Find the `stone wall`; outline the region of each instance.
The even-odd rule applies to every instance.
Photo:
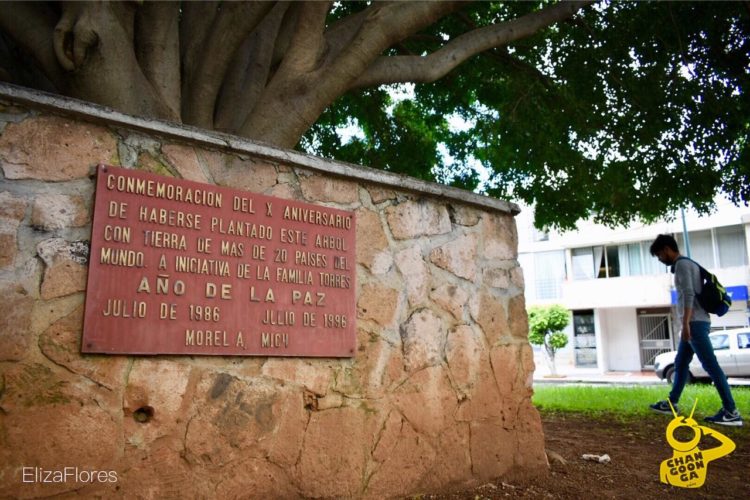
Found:
[[[460,489],[498,477],[545,474],[547,469],[540,418],[530,401],[533,360],[528,340],[521,270],[516,259],[515,206],[447,188],[178,126],[141,120],[82,103],[0,85],[0,496],[28,498],[72,492],[85,496],[175,498],[383,497]],[[357,218],[357,354],[351,359],[237,357],[81,355],[80,346],[94,190],[93,171],[99,162],[354,211]],[[112,475],[95,478],[89,471],[112,471]]]

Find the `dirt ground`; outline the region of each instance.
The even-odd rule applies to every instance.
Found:
[[[484,485],[476,489],[451,495],[430,496],[422,497],[436,500],[459,499],[497,499],[501,498],[586,500],[591,499],[678,499],[705,498],[750,499],[750,427],[741,428],[714,427],[734,441],[737,447],[730,455],[711,462],[707,467],[707,480],[701,488],[689,489],[670,486],[659,482],[659,468],[662,461],[672,457],[672,451],[666,440],[666,427],[671,418],[655,416],[636,423],[626,423],[604,419],[594,419],[577,416],[547,415],[542,417],[547,451],[551,468],[548,476],[540,480],[524,482],[500,481]],[[583,454],[609,455],[612,462],[602,463],[584,460]],[[719,445],[711,438],[705,438],[698,446],[704,449]],[[678,435],[678,439],[689,439]]]

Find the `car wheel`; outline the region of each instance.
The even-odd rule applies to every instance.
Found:
[[[674,366],[669,366],[665,371],[665,378],[669,383],[670,385],[674,383],[674,378],[675,370]],[[694,382],[694,378],[688,370],[685,383],[690,384]]]
[[[673,385],[673,381],[674,373],[675,371],[674,366],[671,366],[665,370],[665,378],[671,386],[672,383]]]

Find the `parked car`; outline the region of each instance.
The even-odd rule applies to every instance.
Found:
[[[750,328],[741,328],[714,332],[709,335],[715,354],[720,365],[728,377],[750,377]],[[677,351],[670,351],[656,356],[654,364],[655,374],[661,379],[666,379],[671,385],[674,375],[674,362]],[[695,379],[700,379],[709,377],[696,356],[694,356],[689,366],[688,384]]]

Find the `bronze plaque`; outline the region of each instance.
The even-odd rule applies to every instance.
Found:
[[[356,345],[355,314],[355,215],[351,212],[162,176],[136,170],[100,165],[98,169],[82,346],[82,352],[118,354],[174,354],[353,357]]]

